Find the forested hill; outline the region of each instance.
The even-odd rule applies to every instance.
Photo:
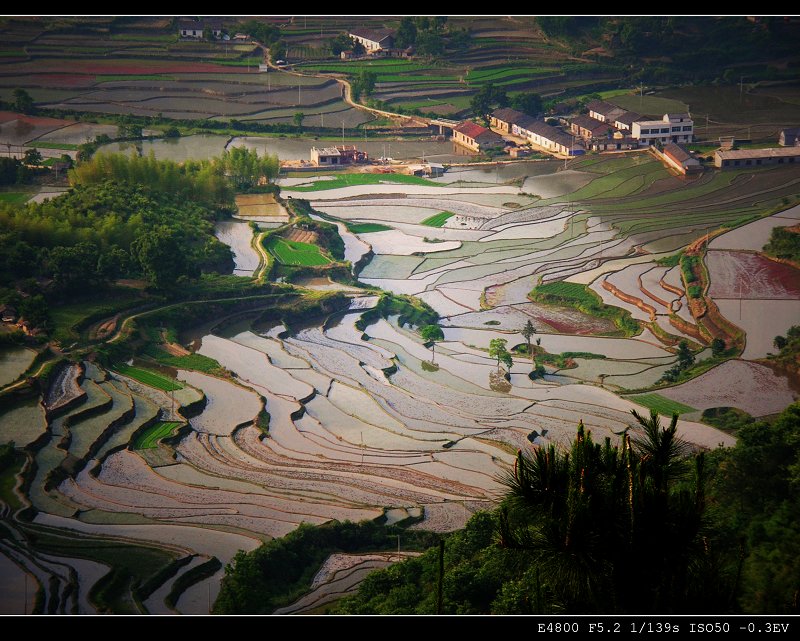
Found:
[[[19,310],[32,329],[47,333],[52,327],[50,310],[55,306],[104,293],[111,297],[110,288],[117,279],[138,279],[158,293],[173,293],[185,282],[209,273],[229,273],[233,267],[232,250],[214,236],[214,221],[229,214],[234,205],[231,181],[248,186],[260,175],[275,176],[279,165],[275,156],[259,159],[255,153],[236,149],[211,162],[177,164],[152,158],[98,155],[71,171],[72,190],[44,203],[0,204],[0,304],[8,304]]]
[[[684,80],[706,81],[717,80],[728,82],[738,81],[743,75],[747,81],[792,75],[796,78],[800,58],[797,43],[800,39],[800,20],[776,17],[757,18],[752,21],[744,17],[564,17],[537,17],[538,26],[553,41],[569,47],[573,54],[594,56],[598,62],[623,63],[628,67],[631,81],[654,82],[668,82]]]

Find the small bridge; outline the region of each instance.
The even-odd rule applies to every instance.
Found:
[[[441,118],[433,119],[429,121],[429,126],[439,126],[439,135],[444,135],[446,129],[452,130],[459,125],[462,121],[459,121]]]

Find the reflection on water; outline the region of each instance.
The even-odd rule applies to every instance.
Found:
[[[251,244],[253,236],[252,230],[247,222],[236,220],[226,220],[215,223],[215,236],[223,243],[231,247],[234,257],[234,274],[242,276],[252,276],[259,266],[260,258],[258,254]]]
[[[210,134],[199,134],[179,138],[144,141],[112,143],[100,147],[98,151],[105,153],[121,153],[129,156],[133,151],[140,155],[148,155],[152,152],[157,160],[171,160],[177,162],[183,162],[187,160],[206,160],[221,155],[230,137]]]

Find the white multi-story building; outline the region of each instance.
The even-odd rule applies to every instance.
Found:
[[[652,144],[658,141],[664,144],[671,143],[688,143],[693,141],[693,121],[688,113],[664,114],[663,119],[649,121],[645,120],[633,122],[631,126],[632,136],[644,144]]]

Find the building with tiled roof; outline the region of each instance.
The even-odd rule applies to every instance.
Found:
[[[478,152],[491,148],[495,148],[504,146],[505,142],[502,136],[476,123],[469,121],[464,121],[453,129],[453,139],[456,143]]]

